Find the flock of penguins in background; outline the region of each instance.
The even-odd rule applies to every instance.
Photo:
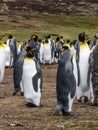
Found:
[[[80,33],[77,39],[72,41],[68,40],[64,40],[63,36],[56,36],[56,39],[54,40],[51,35],[45,36],[44,40],[40,39],[38,39],[38,36],[34,34],[31,37],[28,41],[28,43],[22,43],[18,41],[10,34],[7,39],[6,43],[3,43],[1,38],[0,47],[0,82],[3,80],[6,66],[7,67],[13,67],[13,76],[14,90],[13,95],[15,95],[19,92],[25,97],[26,103],[28,107],[38,107],[42,105],[41,102],[43,81],[43,77],[40,64],[48,64],[52,65],[54,64],[58,64],[57,70],[56,81],[57,104],[53,115],[58,115],[61,110],[63,116],[74,116],[74,114],[72,114],[72,107],[74,99],[76,98],[78,102],[82,103],[83,102],[94,106],[98,106],[98,100],[97,102],[98,95],[96,96],[93,88],[92,81],[92,75],[94,63],[94,52],[98,47],[98,34],[95,34],[93,38],[89,39],[85,33],[86,32]]]

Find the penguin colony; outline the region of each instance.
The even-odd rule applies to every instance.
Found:
[[[97,47],[97,42],[96,42],[98,38],[97,34],[93,37],[93,42],[86,39],[85,36],[84,32],[79,35],[79,39],[72,42],[71,43],[68,39],[66,43],[61,35],[61,37],[56,37],[56,42],[52,39],[50,35],[45,37],[45,40],[38,39],[38,36],[34,34],[31,37],[28,41],[28,44],[24,43],[25,44],[21,44],[14,39],[12,35],[9,35],[8,39],[6,43],[6,44],[0,42],[0,54],[3,58],[0,58],[0,83],[3,79],[5,70],[5,67],[14,67],[13,72],[14,90],[13,95],[15,95],[19,92],[23,95],[24,95],[26,101],[26,105],[29,107],[37,107],[42,106],[41,102],[42,90],[43,78],[41,70],[40,64],[51,64],[58,63],[56,82],[57,103],[56,108],[53,114],[54,116],[58,115],[60,111],[61,111],[64,116],[73,116],[72,111],[72,107],[74,99],[76,98],[79,103],[83,102],[82,98],[84,98],[84,103],[90,103],[93,105],[97,106],[98,104],[97,99],[98,97],[93,88],[92,84],[94,72],[94,59],[96,54],[94,53]]]

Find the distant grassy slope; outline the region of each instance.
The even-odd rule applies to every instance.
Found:
[[[94,34],[98,33],[98,18],[67,18],[63,16],[52,15],[44,14],[38,14],[34,16],[31,19],[27,20],[23,20],[8,22],[0,22],[0,34],[9,33],[13,34],[16,38],[17,40],[24,41],[26,40],[27,41],[33,33],[34,33],[38,34],[39,38],[43,38],[44,35],[51,34],[55,34],[62,35],[65,37],[63,38],[68,38],[72,40],[75,39],[77,39],[78,34],[81,32],[86,31],[87,35],[89,35],[91,38]],[[4,38],[4,39],[5,40],[7,37]]]

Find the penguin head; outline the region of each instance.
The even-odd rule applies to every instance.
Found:
[[[31,37],[31,39],[32,39],[36,42],[38,40],[38,36],[35,34],[34,33]]]
[[[45,39],[45,44],[49,44],[49,43],[48,39]]]
[[[63,45],[62,48],[62,52],[66,50],[70,50],[70,45],[67,43]]]
[[[27,51],[27,57],[31,58],[34,57],[34,52],[36,49],[37,48],[32,48],[29,46],[27,46],[25,50]]]
[[[56,40],[56,42],[60,41],[60,37],[57,37]]]
[[[13,37],[13,35],[11,34],[9,34],[8,39],[12,39]]]

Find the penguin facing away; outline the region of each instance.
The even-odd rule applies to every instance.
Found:
[[[70,115],[74,116],[70,113],[72,108],[74,97],[75,97],[76,89],[76,82],[73,72],[72,54],[71,54],[70,50],[66,49],[65,50],[61,56],[58,64],[57,76],[56,80],[56,84],[57,100],[57,104],[56,109],[54,113],[54,115],[59,115],[57,114],[61,111],[64,116],[69,116],[67,115],[72,116]]]
[[[0,43],[0,83],[2,81],[4,76],[5,70],[6,56],[6,45],[2,43]]]
[[[6,60],[6,67],[13,67],[14,65],[15,59],[17,56],[17,52],[16,41],[11,34],[11,39],[8,39],[6,45],[7,43],[6,51],[7,55]]]

